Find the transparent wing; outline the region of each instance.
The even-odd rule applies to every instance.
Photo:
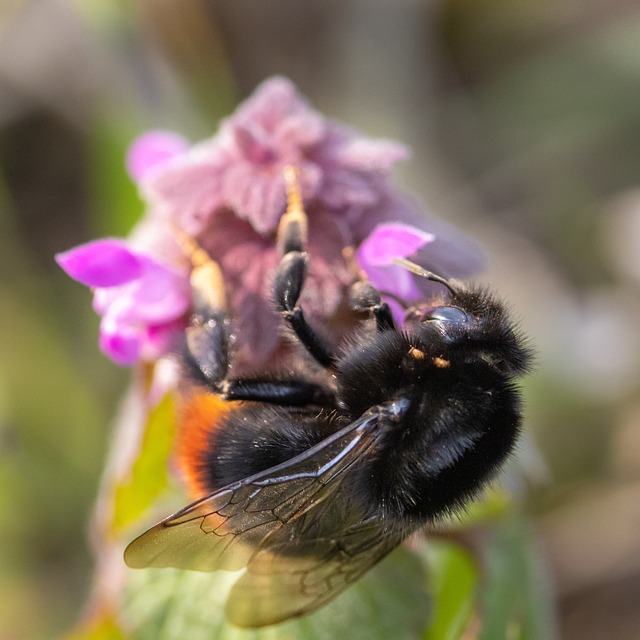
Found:
[[[386,530],[377,518],[352,525],[338,532],[336,536],[327,535],[320,537],[299,537],[294,540],[283,540],[258,551],[248,563],[247,570],[233,586],[226,605],[226,615],[231,622],[241,627],[257,627],[276,623],[314,611],[339,594],[398,545],[403,537],[398,531]]]
[[[374,518],[366,519],[360,508],[350,500],[348,491],[339,491],[342,481],[374,444],[379,427],[385,420],[396,419],[404,408],[396,402],[376,408],[304,453],[282,464],[226,487],[190,505],[156,525],[131,543],[125,551],[125,561],[131,567],[172,567],[206,571],[247,569],[232,589],[227,605],[228,618],[240,626],[262,626],[312,611],[337,595],[396,546],[403,537]]]
[[[302,515],[335,494],[346,472],[373,444],[380,413],[370,412],[302,454],[282,464],[235,483],[191,504],[158,524],[130,543],[125,552],[125,562],[132,568],[155,567],[171,567],[207,571],[221,569],[236,570],[245,566],[258,549],[268,545],[271,537],[287,526],[286,534],[292,539],[299,533],[293,525]]]

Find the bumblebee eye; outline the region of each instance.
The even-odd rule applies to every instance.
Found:
[[[469,323],[469,316],[461,309],[457,307],[447,306],[443,306],[441,307],[437,307],[429,312],[429,313],[424,319],[427,321],[434,321],[443,324],[451,324],[460,325]]]

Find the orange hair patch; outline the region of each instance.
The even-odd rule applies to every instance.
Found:
[[[203,454],[211,445],[211,435],[223,422],[236,403],[226,401],[214,394],[202,392],[192,392],[183,397],[178,416],[179,426],[176,447],[176,462],[191,497],[198,499],[209,493],[210,489],[206,486],[203,476]]]

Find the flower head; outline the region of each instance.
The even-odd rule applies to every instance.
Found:
[[[143,174],[140,184],[143,192],[152,204],[180,220],[183,227],[196,234],[206,229],[222,208],[229,208],[239,218],[248,222],[259,235],[268,236],[274,232],[285,207],[284,166],[297,166],[305,203],[317,202],[325,209],[342,216],[351,215],[376,205],[384,195],[388,172],[395,163],[408,155],[407,148],[395,142],[369,139],[323,117],[300,96],[291,82],[283,78],[273,78],[263,83],[235,114],[222,122],[219,133],[211,140],[197,145],[146,178]]]
[[[271,360],[281,344],[279,320],[271,301],[271,282],[280,257],[276,248],[276,229],[287,204],[283,167],[296,165],[303,204],[308,216],[310,267],[301,302],[308,314],[330,324],[337,339],[342,335],[348,287],[354,272],[343,256],[346,247],[356,248],[356,259],[373,283],[393,298],[413,303],[426,285],[392,263],[392,257],[408,257],[445,277],[463,277],[473,272],[481,262],[478,250],[456,230],[425,214],[421,207],[391,184],[390,173],[395,164],[408,156],[407,148],[393,141],[368,138],[343,125],[330,120],[311,107],[289,80],[278,77],[265,81],[221,126],[216,136],[188,148],[182,137],[166,132],[147,133],[133,144],[126,162],[149,209],[134,235],[137,251],[116,240],[88,244],[58,257],[63,267],[75,278],[96,289],[94,307],[102,314],[101,345],[116,362],[127,363],[160,355],[180,328],[190,302],[184,263],[175,235],[176,227],[193,237],[221,267],[227,289],[228,302],[240,348],[233,361],[237,371],[244,364],[256,368]],[[156,316],[149,312],[155,308],[164,311]],[[399,305],[393,311],[401,322]]]

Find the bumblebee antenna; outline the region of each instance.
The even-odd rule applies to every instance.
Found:
[[[413,262],[404,258],[394,258],[392,261],[402,267],[415,274],[428,280],[436,282],[443,285],[450,291],[453,296],[457,296],[458,294],[455,288],[451,285],[449,281],[442,277],[437,275],[432,272],[425,269]]]

